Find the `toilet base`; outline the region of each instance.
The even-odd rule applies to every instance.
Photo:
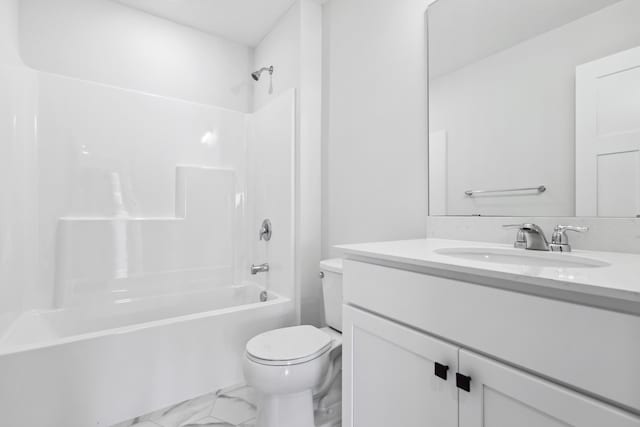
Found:
[[[314,417],[313,398],[311,390],[307,390],[297,393],[282,395],[262,395],[259,402],[256,423],[256,427],[314,427]]]

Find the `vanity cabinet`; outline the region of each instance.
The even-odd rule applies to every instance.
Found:
[[[458,427],[458,395],[454,380],[457,369],[458,351],[457,347],[369,313],[347,306],[343,314],[343,352],[349,355],[349,363],[343,363],[343,370],[350,380],[343,384],[343,395],[351,396],[349,403],[352,423],[347,425],[358,427],[423,426]],[[439,376],[434,375],[436,363],[440,364]]]
[[[355,427],[387,427],[391,426],[414,427],[511,427],[515,426],[538,427],[586,426],[591,427],[640,427],[640,418],[581,394],[461,348],[381,317],[353,307],[344,306],[344,353],[347,357],[343,368],[347,379],[344,385],[346,426]]]
[[[640,427],[640,397],[637,393],[640,374],[637,334],[640,329],[638,317],[426,274],[356,261],[346,261],[344,275],[344,300],[343,427],[417,426],[426,427],[549,427],[562,426],[613,427]],[[448,366],[446,379],[436,375],[436,367]]]

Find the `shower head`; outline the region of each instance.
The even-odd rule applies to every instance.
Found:
[[[274,71],[274,67],[272,66],[268,67],[264,67],[259,70],[254,72],[251,74],[252,78],[256,81],[259,81],[261,75],[264,71],[268,71],[270,75],[272,75]]]

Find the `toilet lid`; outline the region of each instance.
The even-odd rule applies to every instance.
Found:
[[[302,363],[306,361],[311,360],[322,354],[331,347],[332,339],[329,335],[317,328],[308,325],[298,326],[278,329],[266,332],[256,336],[249,341],[246,346],[246,351],[251,358],[267,362],[279,362],[286,364]]]

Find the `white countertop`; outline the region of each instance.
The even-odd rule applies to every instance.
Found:
[[[523,249],[516,249],[511,245],[491,243],[441,239],[420,239],[414,240],[369,243],[336,246],[344,252],[347,259],[380,261],[400,267],[404,265],[417,267],[426,271],[435,269],[492,279],[499,279],[517,283],[566,291],[598,297],[606,297],[640,304],[640,255],[634,254],[576,250],[570,253],[557,253],[541,252],[546,256],[591,258],[611,264],[603,267],[590,268],[546,267],[496,263],[464,259],[437,253],[436,250],[455,248],[494,248],[503,250],[524,251]],[[537,251],[527,251],[527,255],[535,255]]]

